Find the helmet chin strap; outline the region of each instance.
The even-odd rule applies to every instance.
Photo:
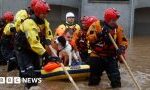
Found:
[[[66,24],[70,24],[69,23],[66,19]]]
[[[74,23],[70,23],[66,21],[66,24],[70,26],[76,24]]]

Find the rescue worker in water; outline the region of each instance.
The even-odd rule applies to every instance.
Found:
[[[15,30],[16,32],[15,26],[13,22],[14,18],[13,12],[9,11],[6,11],[3,16],[3,20],[5,20],[6,24],[6,26],[4,27],[0,42],[1,44],[0,48],[1,46],[0,54],[1,52],[1,59],[2,57],[5,63],[7,62],[7,71],[10,71],[17,68],[17,63],[14,50],[14,40]]]
[[[35,70],[39,70],[41,69],[39,57],[43,57],[44,58],[43,62],[46,64],[49,60],[52,61],[57,61],[61,60],[57,57],[53,57],[50,55],[48,53],[44,47],[44,45],[50,45],[52,37],[51,34],[52,36],[51,30],[50,30],[48,21],[45,19],[47,15],[50,10],[50,9],[49,5],[45,2],[41,1],[38,1],[35,5],[34,10],[33,8],[34,14],[31,18],[26,19],[21,23],[20,28],[20,29],[15,36],[15,49],[17,58],[20,71],[20,77],[29,78],[36,78],[40,77],[40,73],[36,74],[38,73],[34,72]],[[25,85],[28,89],[33,86],[35,86],[38,84],[33,82],[31,83],[26,83]]]
[[[94,16],[85,16],[81,17],[81,30],[74,32],[77,33],[77,37],[74,39],[76,39],[75,42],[77,48],[79,52],[80,56],[82,60],[82,61],[87,63],[88,55],[89,57],[88,53],[89,49],[88,42],[86,38],[87,32],[91,24],[98,20],[98,18]]]
[[[91,49],[92,47],[92,51],[90,54],[90,60],[89,58],[90,66],[90,74],[88,86],[93,86],[98,85],[101,80],[101,78],[103,71],[106,71],[108,77],[111,82],[111,87],[113,88],[117,88],[121,87],[121,79],[119,70],[118,65],[118,59],[121,63],[122,62],[119,58],[120,53],[121,54],[124,54],[126,49],[127,49],[128,44],[127,39],[126,39],[124,34],[123,33],[123,29],[119,24],[118,26],[117,22],[120,16],[119,12],[115,9],[113,8],[109,8],[105,10],[104,15],[104,20],[99,20],[93,23],[90,27],[87,33],[87,38],[90,44]],[[113,38],[116,42],[119,47],[119,48],[120,49],[116,50],[108,35],[109,32],[113,37]]]

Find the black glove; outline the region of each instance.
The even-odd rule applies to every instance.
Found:
[[[44,64],[46,64],[50,61],[55,62],[60,62],[60,58],[58,57],[51,56],[46,52],[43,56],[44,59],[45,57],[44,62]]]
[[[101,38],[103,40],[100,40],[104,42],[108,45],[111,44],[111,39],[110,41],[109,35],[108,35],[111,29],[108,25],[104,25],[103,30],[102,31],[97,34],[99,35],[97,35],[99,39]]]
[[[107,34],[108,34],[110,30],[111,30],[109,26],[105,25],[103,27],[102,33]]]
[[[124,46],[119,46],[119,49],[117,51],[117,55],[120,55],[125,53],[126,47]]]
[[[108,25],[104,25],[102,31],[97,34],[99,35],[96,35],[100,38],[101,37],[105,38],[103,37],[108,38],[109,38],[108,34],[110,31],[111,30],[109,26]]]
[[[43,41],[44,45],[50,45],[51,43],[52,42],[48,39],[44,39]]]
[[[50,60],[51,61],[56,62],[60,62],[60,58],[58,57],[52,56]]]

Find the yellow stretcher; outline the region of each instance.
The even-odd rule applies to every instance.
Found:
[[[80,68],[78,69],[73,69],[68,66],[65,67],[66,69],[72,77],[72,78],[76,80],[81,79],[87,78],[89,75],[89,65],[80,65]],[[45,78],[49,80],[59,80],[68,79],[68,78],[65,74],[62,68],[60,67],[57,68],[49,72],[44,71],[46,70],[41,70],[42,78]]]

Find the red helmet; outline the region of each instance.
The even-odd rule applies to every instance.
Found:
[[[41,14],[46,14],[50,11],[50,7],[49,7],[48,3],[42,1],[38,1],[40,2],[37,2],[33,10],[36,16],[39,16]]]
[[[30,5],[31,9],[33,10],[37,2],[41,0],[31,0]]]
[[[109,8],[105,10],[104,15],[104,21],[107,22],[108,22],[113,19],[117,20],[120,16],[120,13],[114,8]]]
[[[13,21],[14,17],[13,13],[10,11],[8,11],[3,14],[3,18],[9,22]]]
[[[91,24],[98,20],[98,18],[94,16],[83,16],[81,19],[81,23],[85,25],[83,26],[89,28]]]

